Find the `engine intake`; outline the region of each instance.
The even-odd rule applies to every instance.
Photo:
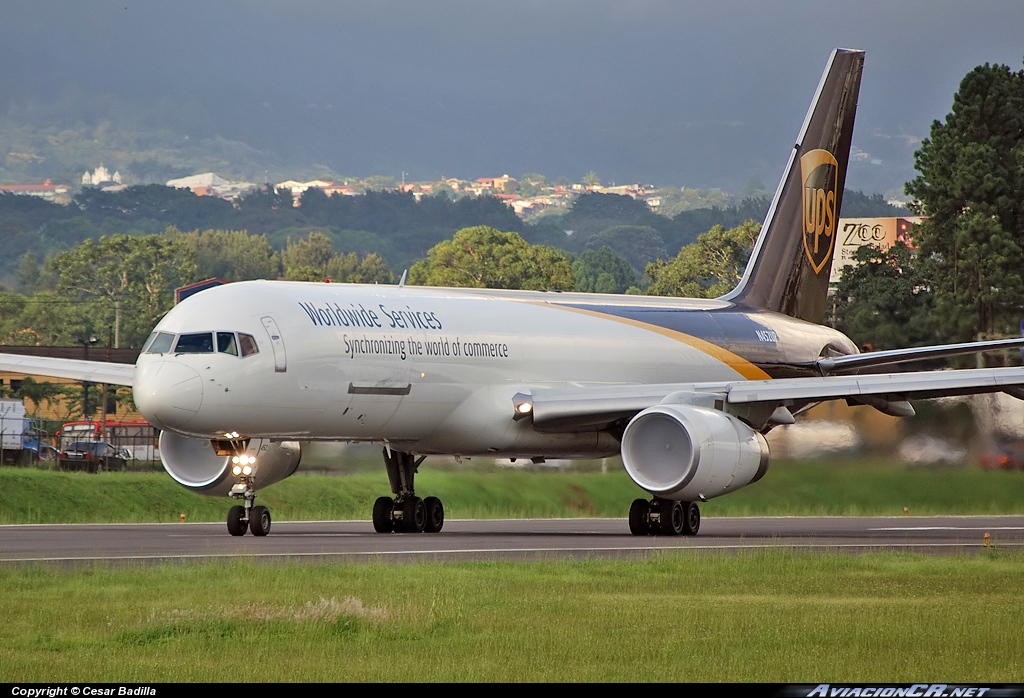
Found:
[[[191,490],[214,496],[227,495],[237,478],[231,474],[231,456],[217,455],[212,443],[208,440],[189,437],[165,430],[160,435],[159,444],[161,461],[166,472],[179,484]],[[257,489],[271,485],[293,474],[298,468],[301,458],[301,447],[297,441],[274,442],[264,439],[251,439],[245,454],[256,457],[252,486]]]
[[[684,501],[704,500],[730,492],[759,480],[767,470],[770,459],[769,448],[764,437],[733,416],[721,411],[697,406],[667,404],[649,408],[636,415],[626,427],[621,444],[621,454],[626,471],[637,485],[660,498]]]

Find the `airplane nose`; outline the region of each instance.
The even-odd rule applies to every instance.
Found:
[[[141,413],[150,423],[159,428],[173,430],[184,427],[195,417],[201,407],[203,396],[202,380],[198,372],[188,366],[171,361],[160,361],[137,366],[133,382],[133,394],[135,403]]]

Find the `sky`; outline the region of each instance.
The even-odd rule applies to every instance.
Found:
[[[274,160],[297,167],[319,163],[348,176],[388,175],[413,180],[450,176],[469,178],[533,172],[576,181],[592,170],[606,183],[648,183],[739,191],[751,176],[774,188],[831,49],[839,46],[867,50],[853,145],[866,155],[852,163],[847,186],[869,192],[886,192],[913,177],[913,154],[935,119],[945,119],[960,79],[976,65],[1001,62],[1019,71],[1024,55],[1024,2],[979,0],[833,1],[552,0],[343,2],[316,0],[107,1],[0,0],[0,111],[24,104],[86,94],[112,105],[143,105],[150,121],[186,136],[217,136],[250,144]]]

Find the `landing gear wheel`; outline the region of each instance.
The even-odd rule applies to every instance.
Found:
[[[402,530],[411,533],[419,533],[424,531],[426,523],[426,509],[423,500],[417,497],[410,497],[402,503]]]
[[[243,536],[247,528],[247,523],[244,519],[245,511],[242,506],[236,505],[230,508],[227,517],[227,528],[230,535],[235,536]]]
[[[444,521],[444,510],[442,502],[439,498],[431,496],[426,498],[424,502],[426,513],[426,517],[424,531],[428,533],[437,533],[442,529]]]
[[[260,537],[265,536],[269,533],[271,526],[271,518],[269,510],[263,506],[255,506],[250,510],[249,525],[251,533],[255,536]]]
[[[648,501],[643,499],[635,499],[630,506],[629,515],[629,526],[631,534],[638,536],[647,535],[651,532],[649,520],[650,505]]]
[[[661,511],[660,532],[665,535],[680,535],[684,534],[685,519],[684,506],[682,502],[676,501],[664,501],[659,502]]]
[[[691,502],[683,504],[684,514],[684,518],[682,532],[683,535],[693,536],[698,533],[700,526],[700,513],[698,504]]]
[[[373,506],[372,518],[374,530],[379,533],[388,533],[394,530],[393,512],[394,508],[394,500],[389,497],[383,496],[376,499]]]

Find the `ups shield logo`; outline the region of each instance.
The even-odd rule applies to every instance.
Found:
[[[816,149],[808,152],[802,156],[800,161],[803,186],[802,192],[803,214],[803,235],[805,252],[815,274],[819,274],[830,261],[834,249],[836,233],[836,208],[838,163],[832,154],[822,149]]]

